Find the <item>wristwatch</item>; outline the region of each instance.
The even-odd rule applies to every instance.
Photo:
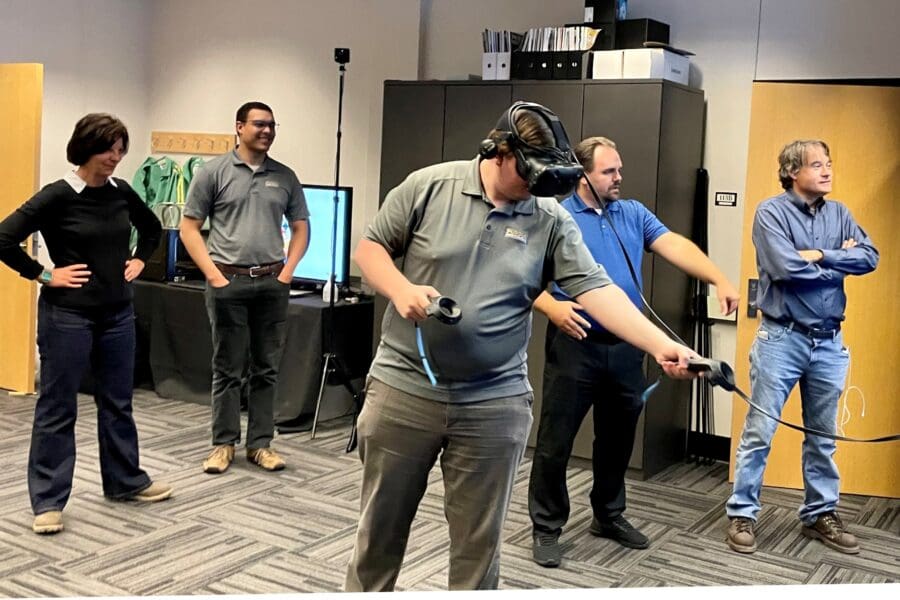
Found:
[[[52,279],[52,272],[45,269],[39,276],[38,280],[42,285],[49,284]]]

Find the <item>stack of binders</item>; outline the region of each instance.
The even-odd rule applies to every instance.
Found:
[[[568,25],[570,26],[533,28],[526,33],[520,51],[512,53],[512,79],[583,79],[586,75],[586,65],[585,60],[588,51],[594,48],[602,33],[599,29],[584,25]]]
[[[482,35],[483,41],[482,80],[509,80],[511,76],[511,52],[518,48],[522,41],[522,34],[508,31],[498,31],[484,30]]]

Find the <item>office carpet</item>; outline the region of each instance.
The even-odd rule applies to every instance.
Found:
[[[26,466],[34,397],[0,395],[0,597],[284,593],[340,590],[355,535],[361,467],[356,454],[344,454],[348,425],[346,419],[322,425],[315,441],[306,433],[280,435],[273,444],[289,463],[286,470],[272,475],[246,462],[240,449],[231,469],[218,477],[201,473],[200,465],[209,447],[209,407],[158,398],[153,392],[137,391],[133,407],[140,434],[142,466],[155,478],[176,486],[171,500],[151,505],[106,501],[101,494],[94,400],[80,396],[77,435],[78,454],[73,493],[64,514],[66,531],[54,536],[34,535],[27,493]],[[900,582],[900,500],[844,495],[839,512],[860,540],[862,552],[855,556],[840,554],[802,536],[795,512],[802,495],[794,490],[765,488],[758,530],[759,551],[752,555],[738,555],[726,547],[724,505],[730,491],[726,465],[678,464],[647,481],[628,480],[629,519],[653,539],[649,550],[630,550],[587,533],[591,517],[587,497],[592,478],[583,461],[571,467],[568,480],[574,509],[561,539],[566,557],[560,569],[544,569],[532,563],[527,494],[530,460],[526,458],[519,470],[514,495],[505,527],[500,588],[513,589]],[[397,590],[446,590],[448,542],[439,469],[434,470],[412,532]]]

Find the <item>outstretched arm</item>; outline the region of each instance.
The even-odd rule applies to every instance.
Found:
[[[715,286],[722,313],[727,315],[737,310],[740,296],[739,292],[723,273],[699,247],[690,240],[674,232],[667,232],[656,239],[650,246],[651,251],[661,256],[678,268],[695,278]]]
[[[673,341],[647,319],[633,304],[627,296],[618,286],[609,285],[593,289],[579,295],[576,299],[594,319],[615,335],[652,355],[669,377],[682,378],[695,377],[686,369],[688,358],[699,357],[694,351]]]

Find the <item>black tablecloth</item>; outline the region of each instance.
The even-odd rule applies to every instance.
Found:
[[[307,429],[315,409],[321,377],[324,351],[336,352],[351,377],[358,383],[368,370],[372,357],[373,303],[371,298],[361,298],[358,303],[337,302],[333,310],[334,319],[328,319],[332,309],[318,295],[291,298],[288,313],[288,326],[285,350],[281,363],[275,417],[280,429]],[[211,334],[202,290],[171,284],[137,281],[135,285],[135,301],[139,346],[146,343],[148,348],[138,348],[136,373],[150,373],[155,391],[162,397],[209,404],[211,385]],[[323,405],[321,418],[348,410],[351,406],[348,393],[339,407]]]

